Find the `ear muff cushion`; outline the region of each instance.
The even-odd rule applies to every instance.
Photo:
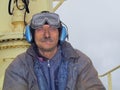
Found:
[[[30,30],[30,26],[28,24],[25,29],[25,37],[28,42],[31,43],[32,39],[31,31]]]
[[[61,43],[64,42],[68,35],[68,33],[65,26],[62,26],[62,29],[60,35],[60,41]]]

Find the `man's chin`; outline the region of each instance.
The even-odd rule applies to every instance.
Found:
[[[40,50],[46,52],[50,52],[54,51],[57,47],[53,47],[49,48],[51,47],[47,48],[48,47],[44,48],[39,48]]]

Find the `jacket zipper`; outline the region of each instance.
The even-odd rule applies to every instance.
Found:
[[[50,87],[49,85],[49,90],[52,90],[51,81],[50,69],[50,60],[48,60],[48,71],[49,77],[49,81]]]
[[[50,60],[48,60],[48,68],[50,68]]]

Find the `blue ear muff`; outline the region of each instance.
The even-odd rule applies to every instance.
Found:
[[[30,30],[30,26],[28,24],[25,29],[25,37],[28,42],[31,43],[32,39],[32,36]]]
[[[65,26],[62,26],[62,28],[60,38],[60,43],[63,43],[68,36],[68,33]]]

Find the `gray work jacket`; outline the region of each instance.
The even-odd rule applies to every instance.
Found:
[[[67,83],[66,88],[65,90],[105,90],[104,86],[103,85],[98,77],[98,74],[93,65],[90,59],[84,54],[78,50],[74,49],[68,42],[64,42],[61,47],[63,56],[66,59],[64,60],[69,60],[69,62],[70,62],[68,66],[69,68]],[[39,90],[38,84],[36,76],[34,72],[33,66],[34,64],[33,62],[36,57],[34,50],[30,47],[26,52],[17,56],[16,58],[9,66],[6,70],[5,77],[4,81],[3,90]]]

